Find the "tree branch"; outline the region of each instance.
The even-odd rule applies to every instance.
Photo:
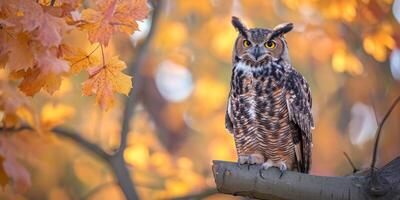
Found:
[[[378,128],[376,131],[376,139],[374,145],[373,152],[372,156],[373,154],[371,165],[371,170],[373,171],[375,168],[377,152],[379,141],[381,133],[381,131],[385,122],[390,115],[393,110],[400,101],[400,96],[398,96],[395,101],[394,101],[389,109],[380,123],[379,122]]]
[[[145,59],[148,49],[153,37],[158,21],[159,16],[162,6],[162,1],[156,0],[151,1],[153,6],[153,11],[151,24],[149,32],[147,36],[144,40],[138,47],[136,51],[136,55],[132,62],[128,68],[127,75],[135,75],[135,83],[133,83],[133,87],[129,96],[126,98],[125,103],[124,111],[122,119],[122,123],[120,145],[117,153],[121,154],[126,147],[127,143],[127,136],[130,129],[130,121],[133,114],[134,108],[138,102],[138,93],[140,89],[141,83],[139,78],[140,74],[139,74],[143,67],[144,67],[143,63]]]
[[[101,148],[95,144],[82,137],[80,133],[65,128],[59,127],[54,128],[50,131],[53,132],[57,135],[70,139],[80,146],[94,154],[100,158],[104,161],[109,162],[110,158],[111,160],[111,155],[106,152]],[[17,128],[8,128],[0,127],[0,131],[9,132],[15,132],[25,130],[29,130],[34,131],[36,130],[27,125],[23,125]]]
[[[96,144],[90,142],[81,136],[82,135],[78,133],[64,128],[57,127],[51,130],[57,135],[68,138],[72,140],[76,143],[80,145],[82,147],[88,150],[96,155],[102,159],[107,162],[109,162],[111,155],[106,152]]]
[[[369,192],[374,195],[378,195],[386,192],[388,185],[387,187],[386,180],[382,179],[378,176],[377,176],[375,168],[377,153],[379,141],[380,139],[381,131],[385,122],[388,118],[393,110],[400,101],[400,96],[398,96],[389,109],[380,123],[376,131],[376,137],[373,150],[371,165],[370,170],[370,174],[371,178],[369,184]]]
[[[140,85],[137,81],[133,86],[133,88],[130,94],[126,99],[123,114],[121,128],[120,145],[116,153],[112,156],[110,161],[110,165],[120,187],[125,196],[129,200],[134,200],[139,199],[139,197],[134,186],[133,180],[131,178],[130,173],[126,165],[123,155],[125,149],[127,145],[127,139],[130,128],[130,121],[133,115],[134,108],[137,103],[137,96],[140,86]],[[140,76],[139,73],[144,66],[143,63],[147,53],[147,51],[153,37],[156,26],[158,21],[158,17],[161,9],[161,1],[157,0],[153,0],[152,3],[153,7],[151,24],[149,32],[147,36],[144,40],[138,47],[136,51],[136,56],[133,61],[128,68],[127,75],[136,75]],[[135,80],[139,80],[139,78],[135,78]]]
[[[358,170],[359,172],[359,170],[352,161],[346,152],[343,152],[344,155],[346,159],[352,167],[353,169],[353,173],[356,173]]]
[[[364,176],[360,174],[355,174],[351,176],[341,177],[329,177],[317,176],[289,171],[285,173],[283,177],[279,178],[280,174],[279,170],[275,168],[271,168],[263,172],[263,179],[259,174],[260,165],[253,165],[249,168],[246,166],[240,166],[236,163],[221,161],[213,161],[213,171],[217,189],[220,193],[243,196],[252,198],[265,199],[329,199],[333,200],[338,199],[367,199],[371,197],[366,191],[367,183],[369,179],[369,175]],[[400,170],[400,157],[398,157],[383,168],[377,172],[382,179],[390,179],[389,183],[393,185],[382,197],[391,199],[400,194],[400,175],[397,170]]]

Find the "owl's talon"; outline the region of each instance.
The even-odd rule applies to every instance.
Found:
[[[279,167],[280,173],[281,171],[279,178],[279,179],[283,176],[287,169],[287,167],[285,163],[281,163],[281,165]]]
[[[265,179],[264,175],[263,177],[263,172],[264,168],[262,166],[259,170],[259,174],[262,179]]]
[[[271,160],[267,160],[267,162],[264,162],[261,166],[260,171],[259,169],[259,173],[261,177],[261,178],[265,179],[265,177],[263,175],[263,170],[266,170],[273,166],[273,164]]]
[[[241,166],[246,164],[249,171],[251,166],[251,165],[258,164],[260,164],[264,162],[264,157],[260,154],[254,153],[256,154],[244,155],[239,155],[238,160],[238,167],[242,167]]]

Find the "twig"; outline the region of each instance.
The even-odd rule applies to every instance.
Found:
[[[344,155],[347,160],[352,167],[353,169],[353,173],[357,172],[358,171],[359,171],[354,164],[346,152],[343,152]]]
[[[380,138],[381,131],[385,122],[395,107],[399,102],[400,100],[400,96],[398,96],[395,101],[394,101],[389,109],[382,120],[379,124],[378,128],[376,132],[377,137],[376,138],[374,145],[373,151],[373,155],[371,165],[371,170],[372,174],[374,173],[375,169],[376,159],[377,155],[377,151]]]
[[[369,97],[372,107],[372,108],[374,112],[374,116],[377,126],[379,126],[379,122],[376,110],[374,101],[373,100],[372,96],[370,93]]]

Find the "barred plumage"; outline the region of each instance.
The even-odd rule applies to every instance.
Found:
[[[226,117],[226,128],[233,133],[240,163],[261,164],[266,168],[273,166],[278,167],[282,170],[295,170],[306,173],[310,170],[312,138],[311,130],[314,126],[313,118],[311,112],[311,95],[308,84],[302,75],[291,66],[288,54],[287,45],[283,35],[292,29],[291,23],[278,26],[272,30],[264,29],[247,29],[237,18],[233,18],[233,24],[239,31],[239,36],[236,41],[233,53],[233,64],[232,77]]]

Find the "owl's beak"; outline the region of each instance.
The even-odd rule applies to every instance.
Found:
[[[258,58],[260,58],[263,54],[263,53],[260,47],[259,46],[255,46],[253,52],[252,50],[252,54],[257,62]]]

